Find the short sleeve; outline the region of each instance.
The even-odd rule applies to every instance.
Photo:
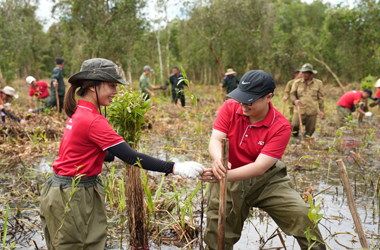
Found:
[[[230,126],[231,116],[233,116],[233,114],[231,114],[231,105],[228,104],[228,101],[223,104],[223,105],[220,109],[214,123],[213,129],[217,130],[223,133],[228,134],[228,133]]]
[[[374,97],[379,98],[380,98],[380,87],[379,90],[377,92],[376,96]]]
[[[44,87],[48,88],[46,87],[48,87],[48,83],[45,82],[41,82],[41,86]]]
[[[90,126],[89,131],[89,136],[90,140],[100,147],[103,151],[111,147],[121,143],[124,141],[123,138],[114,131],[106,118],[99,116],[94,120]]]
[[[285,151],[289,141],[291,134],[291,127],[285,125],[275,133],[269,140],[270,141],[266,141],[261,153],[272,158],[280,160],[282,157]]]

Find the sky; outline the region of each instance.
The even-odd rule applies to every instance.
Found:
[[[54,4],[52,0],[40,0],[38,8],[36,12],[37,17],[41,20],[45,21],[44,29],[45,33],[51,25],[56,22],[58,22],[58,18],[53,17],[51,13],[52,8]],[[147,0],[147,4],[146,11],[145,11],[150,18],[154,18],[158,16],[158,12],[155,9],[155,2],[157,1]],[[343,2],[344,4],[352,6],[354,2],[354,0],[323,0],[324,3],[329,2],[333,5]],[[177,4],[178,5],[171,4],[172,7],[168,9],[169,15],[170,17],[174,17],[176,11],[178,14],[180,6]],[[301,0],[304,2],[309,3],[313,2],[313,0]],[[172,0],[168,0],[173,2],[177,2],[179,1]]]

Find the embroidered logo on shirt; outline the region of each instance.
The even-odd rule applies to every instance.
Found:
[[[264,141],[259,141],[258,144],[262,146],[264,145]]]
[[[72,123],[72,119],[69,119],[69,123]]]
[[[72,126],[71,125],[67,125],[66,128],[71,130],[72,128]]]

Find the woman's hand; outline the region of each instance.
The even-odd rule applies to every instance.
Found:
[[[203,182],[216,183],[220,181],[220,180],[215,177],[212,171],[212,168],[206,168],[208,169],[204,169],[203,173],[199,179],[200,180]]]
[[[226,170],[221,161],[221,159],[217,159],[219,160],[215,160],[212,165],[212,171],[216,178],[220,180],[221,178],[225,176]],[[231,163],[228,163],[228,169],[231,169]]]

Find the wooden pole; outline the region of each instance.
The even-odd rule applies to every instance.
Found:
[[[57,107],[58,117],[60,112],[60,107],[58,93],[58,84],[56,89],[55,87],[56,102],[57,106]]]
[[[348,176],[345,165],[341,159],[340,159],[336,161],[339,167],[341,177],[346,193],[348,205],[356,227],[361,245],[364,249],[369,249],[369,246],[365,236],[364,230],[355,204],[350,184]]]
[[[297,105],[297,108],[299,120],[299,124],[301,136],[301,139],[303,142],[304,138],[304,133],[303,129],[302,118],[301,114],[300,107],[301,106]]]
[[[220,189],[219,208],[218,229],[218,250],[224,250],[225,248],[225,235],[226,213],[226,203],[227,183],[228,163],[229,141],[226,137],[222,141],[222,163],[226,170],[225,177],[221,179],[220,184]]]
[[[282,115],[285,115],[285,111],[286,101],[283,101],[282,111]]]

